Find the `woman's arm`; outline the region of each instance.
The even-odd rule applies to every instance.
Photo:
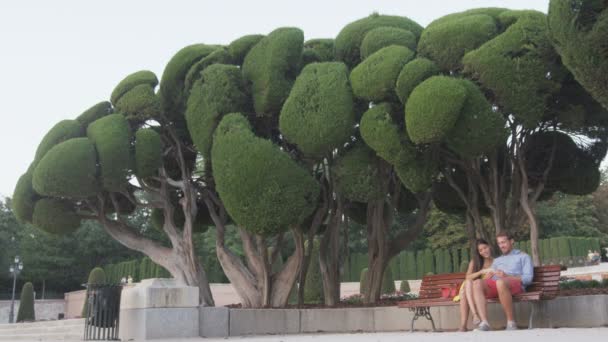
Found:
[[[473,266],[474,268],[473,261],[471,260],[468,266],[467,272],[466,275],[466,280],[470,280],[471,281],[475,279],[480,276],[481,272],[473,272]]]

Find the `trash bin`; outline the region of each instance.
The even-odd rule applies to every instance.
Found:
[[[120,301],[122,285],[94,284],[88,284],[86,297],[87,305],[85,319],[85,323],[84,340],[119,340],[118,335],[119,323]]]

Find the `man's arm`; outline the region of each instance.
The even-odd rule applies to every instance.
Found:
[[[533,279],[534,266],[533,265],[531,258],[528,254],[525,254],[523,258],[522,265],[522,274],[521,278],[522,284],[523,286],[527,286],[531,284]]]

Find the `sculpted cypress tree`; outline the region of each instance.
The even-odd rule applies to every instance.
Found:
[[[408,134],[416,145],[437,149],[440,156],[441,182],[434,197],[437,206],[442,210],[465,211],[473,229],[468,231],[470,241],[479,236],[492,238],[494,232],[505,230],[516,232],[527,220],[529,224],[534,262],[538,265],[538,230],[535,212],[536,202],[549,198],[554,191],[577,194],[590,194],[599,184],[599,163],[607,152],[606,111],[587,94],[561,62],[551,43],[544,14],[533,11],[516,11],[487,7],[449,15],[432,22],[422,33],[418,46],[418,55],[429,60],[415,73],[406,65],[399,79],[403,85],[400,99],[406,108],[405,119]],[[492,218],[493,229],[484,226],[482,215]],[[436,68],[428,68],[429,63],[435,63]],[[432,101],[439,97],[446,101]]]
[[[551,0],[548,12],[548,26],[553,45],[560,56],[564,64],[574,76],[577,81],[601,104],[608,109],[608,67],[608,56],[606,52],[605,43],[608,32],[608,5],[605,1],[591,0],[570,1],[566,0]]]
[[[19,308],[17,313],[16,322],[22,322],[35,321],[34,297],[33,286],[31,282],[28,282],[23,285],[21,292]]]

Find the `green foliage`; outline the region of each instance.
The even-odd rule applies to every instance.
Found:
[[[60,143],[73,138],[82,137],[84,133],[83,129],[79,122],[75,120],[62,120],[50,129],[44,137],[37,148],[34,160],[34,164],[38,163],[46,154],[49,150]]]
[[[115,106],[116,112],[124,115],[127,119],[135,121],[145,121],[154,118],[159,118],[161,113],[161,108],[160,99],[154,92],[153,88],[148,84],[141,84],[134,87],[123,95],[116,103]]]
[[[107,101],[102,102],[98,103],[93,106],[85,111],[75,119],[80,123],[82,127],[88,127],[89,124],[109,114],[113,113],[113,109],[111,103]]]
[[[301,62],[304,34],[299,28],[280,28],[273,31],[253,47],[245,58],[242,68],[244,78],[251,83],[254,107],[256,114],[264,116],[274,116],[280,112],[281,107],[288,96]]]
[[[461,256],[460,260],[461,260],[460,272],[466,272],[469,264],[470,262],[469,250],[467,246],[466,248],[462,248],[460,252],[461,252]]]
[[[184,83],[184,92],[189,94],[191,91],[196,81],[200,79],[204,70],[208,67],[214,64],[232,64],[232,58],[226,48],[220,48],[215,51],[211,53],[197,62],[191,67],[186,76]]]
[[[416,193],[428,190],[431,186],[435,177],[437,176],[438,170],[437,160],[435,160],[429,150],[424,150],[416,152],[416,158],[404,161],[402,158],[394,165],[399,179],[406,188],[411,192]]]
[[[411,292],[411,291],[408,280],[402,280],[400,284],[400,287],[399,291],[404,293],[408,293]]]
[[[361,270],[360,277],[360,293],[363,294],[366,292],[368,285],[368,268],[364,268]]]
[[[184,114],[186,103],[188,97],[188,93],[184,91],[184,82],[187,74],[191,66],[217,49],[217,47],[203,44],[194,44],[183,48],[174,55],[168,63],[163,73],[159,90],[161,104],[163,111],[168,118],[174,120],[179,118]]]
[[[140,85],[149,85],[153,90],[158,84],[158,80],[156,76],[153,72],[146,70],[142,70],[131,74],[127,76],[122,80],[119,83],[113,90],[110,98],[112,103],[116,105],[120,98],[134,88]]]
[[[241,114],[230,114],[225,116],[216,130],[212,152],[212,165],[218,192],[230,216],[239,225],[256,234],[271,235],[285,230],[291,225],[297,225],[310,215],[316,206],[319,190],[319,186],[306,170],[298,165],[270,141],[256,137],[253,133],[247,120]]]
[[[498,20],[501,14],[509,10],[505,8],[476,8],[461,12],[449,14],[434,20],[427,27],[443,24],[443,23],[464,18],[471,16],[482,15],[486,15]]]
[[[395,90],[398,97],[402,104],[406,104],[407,100],[414,89],[417,86],[428,78],[435,75],[439,74],[440,71],[437,65],[431,60],[424,58],[417,58],[404,65],[396,81],[396,88]]]
[[[296,144],[305,155],[321,158],[330,154],[335,148],[340,147],[349,139],[354,130],[355,120],[353,97],[348,78],[348,71],[344,63],[334,62],[316,63],[307,65],[299,75],[281,111],[279,122],[280,131],[289,142]]]
[[[97,168],[96,169],[97,158],[94,145],[88,138],[74,138],[63,142],[55,146],[45,154],[34,170],[32,183],[35,191],[41,195],[62,197],[85,198],[93,195],[99,190],[96,178]]]
[[[138,177],[143,178],[151,177],[157,174],[159,169],[162,165],[162,143],[161,136],[153,129],[147,128],[145,129],[139,129],[135,135],[135,172]]]
[[[395,84],[400,73],[405,64],[414,58],[415,53],[407,47],[395,45],[391,45],[377,51],[370,56],[354,68],[350,74],[350,78],[354,94],[359,98],[364,99],[368,101],[379,102],[386,100],[396,99]]]
[[[128,171],[132,165],[131,147],[130,143],[131,135],[129,125],[125,118],[119,114],[111,114],[96,121],[89,125],[87,132],[88,137],[95,145],[98,156],[101,172],[100,172],[102,183],[105,189],[113,191],[119,191],[126,186]],[[124,98],[129,95],[128,94],[122,97]]]
[[[416,253],[416,278],[414,279],[421,279],[425,272],[425,261],[424,250],[418,250]]]
[[[306,276],[304,291],[304,303],[323,303],[324,299],[323,285],[322,281],[322,277],[319,264],[319,241],[314,240],[312,252],[308,269]]]
[[[187,104],[186,117],[189,131],[195,145],[204,158],[210,160],[211,156],[211,148],[213,140],[213,134],[223,115],[234,112],[247,112],[250,107],[249,99],[245,83],[242,78],[240,69],[236,66],[220,64],[215,64],[206,68],[201,74],[201,78],[194,84]]]
[[[521,16],[519,20],[509,27],[506,31],[477,49],[466,54],[463,59],[465,73],[471,74],[481,83],[483,87],[491,91],[496,102],[503,112],[512,114],[528,128],[534,127],[545,113],[548,102],[552,94],[559,89],[560,76],[563,71],[555,52],[551,46],[547,35],[546,22],[546,16],[538,11],[534,13]]]
[[[433,252],[429,249],[425,249],[424,252],[424,269],[423,274],[428,275],[428,273],[432,273],[435,274],[436,272],[436,267],[433,256]]]
[[[367,145],[371,147],[380,157],[392,164],[397,164],[401,161],[408,161],[414,159],[416,155],[414,147],[408,139],[405,134],[394,121],[392,115],[392,108],[391,104],[385,103],[381,103],[364,112],[359,128],[361,136]]]
[[[435,270],[437,274],[447,273],[445,271],[444,259],[443,254],[443,249],[437,249],[433,251],[433,255],[435,263]]]
[[[359,202],[365,203],[379,199],[386,195],[382,191],[382,179],[380,179],[377,159],[374,152],[363,144],[359,144],[345,153],[337,159],[331,169],[332,174],[335,184],[335,188],[337,192],[349,200]]]
[[[207,208],[204,204],[198,205],[197,215],[194,220],[193,227],[193,233],[203,233],[208,230],[209,226],[214,225]],[[152,210],[150,217],[150,221],[153,227],[159,231],[163,231],[163,226],[165,222],[164,212],[160,209],[156,208]],[[185,222],[185,218],[183,210],[179,205],[175,204],[175,209],[173,213],[173,222],[178,229],[183,229]]]
[[[49,233],[58,234],[68,234],[73,232],[80,227],[80,218],[74,210],[73,204],[65,200],[50,198],[44,198],[37,201],[34,208],[32,220],[32,225]]]
[[[100,267],[94,267],[89,274],[87,282],[88,285],[98,285],[107,284],[108,282],[107,280],[105,270]],[[85,299],[82,311],[82,317],[86,317],[87,312],[88,308],[88,301],[86,300]]]
[[[491,39],[499,32],[495,20],[490,16],[482,14],[476,15],[472,15],[443,20],[427,26],[421,34],[418,46],[419,54],[432,60],[444,71],[454,71],[460,69],[462,57],[468,52],[476,49],[484,43]]]
[[[455,248],[452,248],[450,252],[451,253],[452,267],[452,272],[460,272],[460,256],[459,249]]]
[[[31,223],[35,203],[39,196],[34,190],[32,186],[32,174],[30,170],[20,177],[15,187],[11,203],[14,214],[18,221],[22,223],[28,222]]]
[[[407,132],[412,141],[418,144],[438,142],[442,141],[452,129],[459,117],[467,98],[468,93],[462,81],[454,78],[443,76],[433,76],[423,82],[414,89],[409,98],[406,105],[406,124]],[[443,101],[436,101],[439,97]]]
[[[340,31],[335,40],[335,56],[336,60],[342,61],[351,69],[361,62],[361,55],[360,50],[362,42],[368,32],[376,28],[383,27],[391,27],[398,28],[412,32],[418,39],[423,28],[415,22],[405,17],[382,15],[375,13],[367,17],[360,19],[348,24]]]
[[[605,1],[595,0],[581,0],[577,1],[557,0],[551,0],[548,13],[548,29],[550,33],[553,45],[561,57],[562,62],[574,75],[577,81],[589,91],[595,99],[608,109],[608,60],[605,42],[608,35],[608,5]]]
[[[396,45],[403,46],[415,51],[417,44],[417,38],[415,34],[410,31],[394,27],[383,26],[371,30],[365,35],[360,47],[361,60],[364,60],[375,52],[385,47],[392,45]]]
[[[381,287],[381,294],[391,294],[396,292],[395,281],[391,267],[386,267],[386,268],[384,272]]]
[[[251,35],[247,35],[239,38],[233,41],[227,46],[227,50],[234,64],[240,65],[244,62],[245,57],[252,47],[256,45],[264,36],[259,34],[255,34]]]
[[[33,284],[30,282],[28,282],[23,285],[21,292],[19,308],[17,313],[16,322],[24,322],[35,321],[34,297],[33,288]]]
[[[507,131],[505,127],[505,122],[501,115],[492,109],[491,105],[478,87],[473,82],[462,79],[461,83],[467,91],[467,96],[458,119],[447,137],[446,141],[449,148],[453,150],[463,157],[477,157],[483,153],[494,150],[497,146],[505,141],[507,137]]]
[[[334,60],[334,39],[313,39],[305,42],[304,44],[303,57],[303,65],[315,62],[329,62]]]

